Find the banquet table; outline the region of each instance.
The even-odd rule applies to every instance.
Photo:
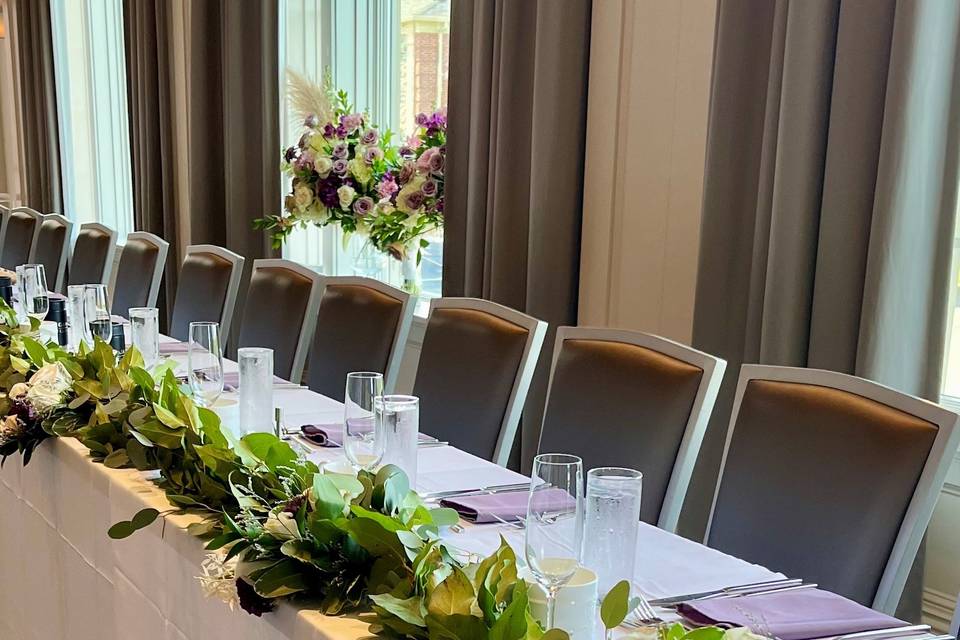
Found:
[[[162,511],[170,508],[161,490],[143,473],[133,470],[115,470],[92,462],[85,447],[73,439],[49,439],[39,447],[27,468],[14,456],[0,469],[0,640],[179,640],[242,639],[353,640],[370,636],[365,616],[325,617],[305,604],[281,604],[276,611],[259,618],[231,609],[217,598],[206,598],[197,579],[205,553],[202,541],[187,534],[186,527],[198,517],[173,513],[123,541],[110,540],[106,532],[110,525],[150,506]],[[648,597],[666,596],[783,577],[776,573],[648,525],[641,525],[634,582]],[[447,445],[419,448],[417,486],[422,492],[517,482],[525,477]],[[274,388],[274,401],[287,425],[338,421],[342,411],[340,403],[303,388]],[[522,550],[522,531],[504,524],[478,525],[463,524],[442,533],[449,544],[469,552],[488,553],[496,548],[501,534],[518,551]],[[215,407],[229,430],[237,427],[237,395],[225,392]],[[341,459],[340,449],[310,447],[301,443],[307,455],[318,462]],[[234,362],[225,361],[225,371],[237,370]],[[179,367],[185,367],[185,356],[175,355]]]

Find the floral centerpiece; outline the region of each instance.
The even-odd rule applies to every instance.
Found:
[[[369,114],[357,111],[344,91],[334,91],[329,73],[322,88],[315,86],[291,71],[291,99],[302,116],[302,134],[297,143],[284,150],[280,169],[291,178],[291,191],[285,198],[282,213],[255,220],[255,227],[272,232],[274,248],[279,248],[292,231],[297,227],[338,225],[344,233],[344,243],[353,234],[360,234],[374,248],[402,262],[406,289],[418,289],[415,272],[428,241],[425,236],[443,225],[447,115],[442,111],[416,115],[416,131],[400,146],[394,145],[391,131],[383,131],[371,121]]]

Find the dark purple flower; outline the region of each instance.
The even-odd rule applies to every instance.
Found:
[[[293,161],[296,157],[297,153],[297,149],[291,146],[286,149],[284,155],[284,159],[288,162]]]
[[[375,204],[372,198],[368,196],[364,196],[357,199],[353,204],[353,211],[359,216],[363,217],[373,211]]]
[[[244,578],[237,578],[236,583],[237,592],[240,606],[243,610],[252,615],[259,617],[273,610],[275,606],[273,600],[262,597],[255,590]]]
[[[330,208],[339,206],[339,198],[337,193],[337,189],[340,185],[340,181],[333,176],[317,183],[317,197],[325,207]]]
[[[342,125],[339,125],[336,129],[336,136],[342,139],[347,137],[348,133],[347,129]]]
[[[349,149],[347,143],[338,143],[333,147],[332,154],[333,158],[338,159],[346,158],[349,152]]]
[[[428,116],[424,113],[418,113],[415,117],[415,123],[420,126],[425,126],[428,124],[429,120]]]
[[[436,202],[435,207],[437,211],[442,213],[444,209],[444,198],[440,197]]]
[[[346,160],[342,158],[337,158],[333,163],[333,169],[334,173],[342,175],[347,171],[348,164]]]
[[[323,133],[324,138],[329,139],[336,137],[337,133],[336,127],[330,123],[324,124]]]
[[[284,505],[283,512],[293,515],[296,515],[299,510],[306,500],[306,496],[302,494],[292,498]]]

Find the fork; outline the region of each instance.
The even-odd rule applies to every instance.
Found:
[[[636,608],[631,613],[636,617],[632,621],[629,614],[622,624],[626,626],[636,628],[638,627],[664,623],[663,619],[659,617],[642,593],[638,593],[638,600]]]

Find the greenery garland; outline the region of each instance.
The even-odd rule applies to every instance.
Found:
[[[440,528],[459,521],[452,509],[428,508],[411,488],[403,471],[392,465],[354,476],[332,473],[299,456],[287,443],[268,433],[254,433],[236,440],[223,431],[216,412],[196,406],[167,365],[148,373],[140,354],[132,347],[119,358],[110,346],[97,338],[92,349],[82,344],[76,354],[37,339],[38,323],[22,328],[10,307],[0,299],[0,464],[19,452],[25,466],[37,446],[49,437],[71,437],[88,448],[94,461],[110,467],[160,472],[156,484],[163,489],[174,511],[200,514],[201,520],[189,526],[188,532],[207,541],[208,554],[200,580],[205,591],[258,616],[273,609],[281,597],[308,602],[328,616],[369,609],[376,615],[371,632],[384,637],[432,640],[561,640],[568,635],[559,629],[544,631],[530,613],[527,584],[518,577],[517,557],[504,539],[495,553],[474,563],[440,541]],[[602,619],[607,629],[619,626],[631,608],[628,585],[624,582],[603,602]],[[123,539],[165,515],[149,507],[109,528],[110,538]],[[659,630],[661,640],[682,640],[682,626]],[[689,640],[721,640],[722,631],[709,636],[701,634]]]

